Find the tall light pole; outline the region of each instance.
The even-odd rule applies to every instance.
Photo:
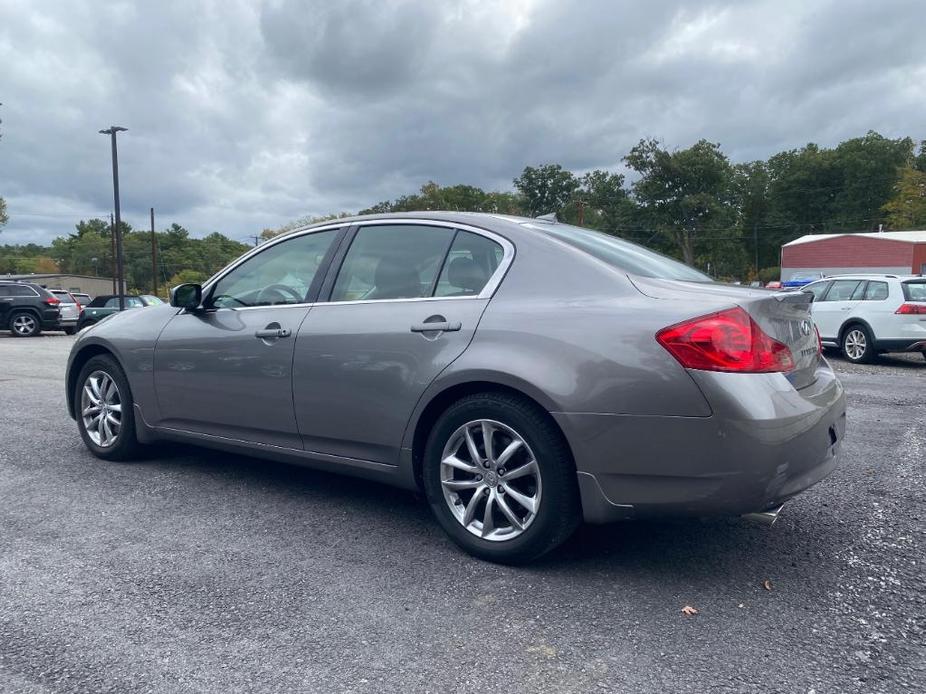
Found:
[[[118,286],[119,311],[124,310],[124,290],[125,292],[123,249],[121,229],[120,203],[118,169],[117,142],[117,132],[126,132],[127,128],[116,126],[110,126],[110,128],[98,131],[102,134],[106,134],[111,136],[113,178],[115,222],[114,227],[116,246],[116,270]]]

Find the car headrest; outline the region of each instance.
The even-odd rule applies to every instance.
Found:
[[[374,275],[375,289],[371,298],[400,298],[419,297],[421,290],[420,279],[418,274],[415,270],[400,259],[387,256],[381,259],[377,265]]]
[[[463,290],[469,293],[478,293],[486,283],[488,279],[486,272],[471,258],[463,257],[458,257],[453,259],[448,267],[448,280],[450,284]]]

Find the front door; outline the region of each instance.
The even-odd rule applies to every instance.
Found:
[[[322,230],[273,243],[228,271],[207,289],[202,310],[179,312],[162,331],[155,348],[154,375],[162,426],[216,436],[297,449],[302,448],[292,405],[292,361],[298,329],[309,312],[323,273],[340,231]]]
[[[823,339],[835,340],[839,338],[840,329],[854,307],[861,301],[865,286],[865,281],[854,279],[841,279],[832,281],[831,285],[822,298],[815,300],[812,306],[813,317]]]
[[[489,299],[485,291],[500,269],[504,252],[501,244],[478,233],[437,226],[382,224],[361,227],[353,240],[334,283],[329,303],[317,302],[299,331],[294,362],[294,400],[297,420],[306,450],[332,455],[391,464],[397,464],[403,434],[415,405],[432,380],[467,348]]]

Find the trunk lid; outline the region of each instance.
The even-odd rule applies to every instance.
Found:
[[[692,318],[736,305],[747,311],[766,334],[790,348],[795,365],[794,369],[785,375],[796,389],[805,388],[815,381],[816,368],[819,362],[818,340],[811,313],[812,295],[801,291],[776,291],[715,283],[678,281],[634,276],[630,280],[642,294],[656,299],[682,301],[690,305]]]

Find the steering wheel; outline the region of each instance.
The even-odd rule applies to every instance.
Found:
[[[289,294],[295,300],[294,303],[304,303],[304,296],[289,286],[282,284],[272,284],[260,290],[256,302],[258,305],[266,303],[275,303],[268,300],[267,294],[275,292],[279,295]]]

